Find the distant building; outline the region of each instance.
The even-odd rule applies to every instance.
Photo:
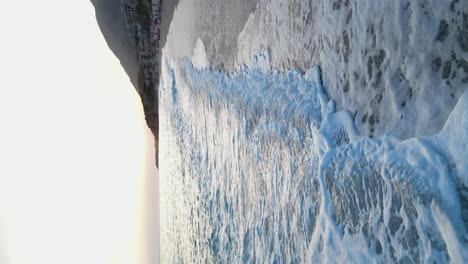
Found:
[[[158,41],[160,40],[160,36],[161,16],[161,0],[152,0],[152,19],[151,34],[154,41]]]
[[[143,78],[145,86],[152,84],[156,73],[159,77],[159,73],[157,69],[153,69],[156,64],[158,64],[158,59],[159,49],[158,44],[160,32],[161,8],[161,0],[152,0],[152,15],[151,19],[152,23],[148,29],[141,24],[142,23],[137,11],[138,0],[121,0],[121,9],[124,16],[128,31],[130,35],[134,40],[136,44],[137,58],[140,65],[145,69],[151,69],[151,71],[145,71],[145,74]]]
[[[139,38],[141,34],[141,27],[138,22],[137,17],[137,12],[136,10],[137,4],[136,0],[121,0],[121,8],[124,15],[125,20],[126,24],[131,36],[134,38]]]
[[[142,34],[143,38],[138,41],[138,45],[137,50],[138,60],[141,64],[146,65],[154,64],[155,63],[156,55],[155,57],[156,53],[155,43],[148,38],[147,34]]]
[[[132,25],[129,28],[131,37],[135,39],[134,40],[138,42],[142,37],[143,36],[142,29],[140,25],[140,24],[137,23]]]

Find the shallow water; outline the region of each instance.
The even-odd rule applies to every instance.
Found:
[[[163,66],[160,94],[160,151],[161,241],[162,263],[275,263],[326,262],[333,263],[398,262],[402,263],[433,262],[448,262],[461,263],[467,259],[466,219],[462,218],[462,205],[457,177],[450,167],[446,157],[435,151],[430,139],[414,139],[401,142],[391,138],[371,139],[357,135],[351,114],[344,112],[335,112],[334,105],[323,91],[318,68],[312,68],[304,74],[296,70],[285,72],[264,72],[254,64],[251,68],[242,68],[233,74],[207,69],[194,68],[189,59],[167,62]]]

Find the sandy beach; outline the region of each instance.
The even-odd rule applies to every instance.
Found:
[[[211,66],[216,68],[232,70],[234,68],[238,49],[237,39],[244,27],[249,17],[255,10],[257,4],[257,0],[226,1],[204,0],[178,0],[163,4],[163,33],[161,39],[161,47],[166,51],[168,55],[174,58],[191,57],[198,38],[204,43],[209,61]],[[167,38],[163,37],[167,34]]]

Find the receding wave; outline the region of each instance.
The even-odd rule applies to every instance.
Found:
[[[407,263],[446,262],[462,263],[467,261],[467,222],[465,208],[467,203],[466,171],[449,160],[449,155],[468,155],[465,150],[454,153],[439,145],[454,140],[466,141],[466,137],[453,140],[448,133],[402,141],[390,137],[370,138],[360,136],[355,129],[352,114],[343,111],[337,112],[322,88],[319,68],[315,67],[304,73],[294,70],[286,72],[260,70],[255,64],[250,68],[244,67],[232,74],[215,70],[194,68],[189,59],[172,62],[167,60],[163,66],[160,90],[160,128],[161,255],[163,263],[282,263],[319,262],[342,263],[391,262]],[[467,92],[461,98],[455,114],[466,116],[468,97]],[[448,122],[444,131],[450,131],[452,123]],[[460,127],[467,130],[466,120]]]

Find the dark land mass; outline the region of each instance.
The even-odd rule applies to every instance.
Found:
[[[91,2],[95,8],[97,22],[108,45],[111,50],[119,60],[126,73],[127,73],[133,85],[137,88],[137,82],[139,66],[136,55],[136,46],[133,40],[130,36],[126,27],[126,23],[121,11],[121,5],[119,0],[91,0]]]
[[[159,48],[165,44],[169,27],[178,1],[163,1],[164,16],[161,19],[160,36],[160,40],[152,44],[156,50],[153,54],[154,62],[146,63],[139,61],[137,57],[140,45],[138,41],[130,36],[123,13],[121,9],[121,1],[117,0],[90,0],[95,8],[97,22],[104,37],[110,49],[119,60],[134,87],[140,95],[144,109],[146,122],[154,135],[156,154],[156,163],[158,166],[159,124],[158,101],[158,90],[161,55]],[[150,32],[152,20],[152,7],[151,0],[137,0],[137,19],[139,24],[146,32]]]
[[[161,55],[159,48],[166,46],[170,26],[176,9],[179,4],[179,0],[163,0],[159,40],[152,44],[156,50],[154,54],[155,63],[143,63],[137,59],[139,43],[130,36],[121,7],[121,0],[90,0],[95,8],[97,22],[110,49],[120,61],[131,82],[140,95],[143,105],[147,124],[154,136],[156,152],[156,163],[158,166],[159,127],[158,98],[158,91]],[[237,39],[245,24],[250,14],[254,11],[258,0],[223,1],[209,0],[197,0],[193,9],[195,20],[190,22],[195,34],[191,40],[194,47],[197,37],[205,43],[208,57],[212,66],[222,70],[229,70],[234,66],[237,53]],[[148,32],[152,21],[152,9],[151,0],[137,0],[137,20],[141,27]]]
[[[110,49],[120,61],[122,66],[129,77],[133,85],[137,88],[138,80],[139,66],[137,58],[136,47],[135,43],[130,36],[126,27],[125,20],[121,10],[121,4],[120,0],[90,0],[95,8],[97,22],[106,41]],[[161,23],[161,28],[160,47],[164,46],[166,42],[169,26],[172,20],[175,9],[179,1],[177,0],[167,0],[163,2],[163,9]],[[145,10],[149,12],[151,10]]]

